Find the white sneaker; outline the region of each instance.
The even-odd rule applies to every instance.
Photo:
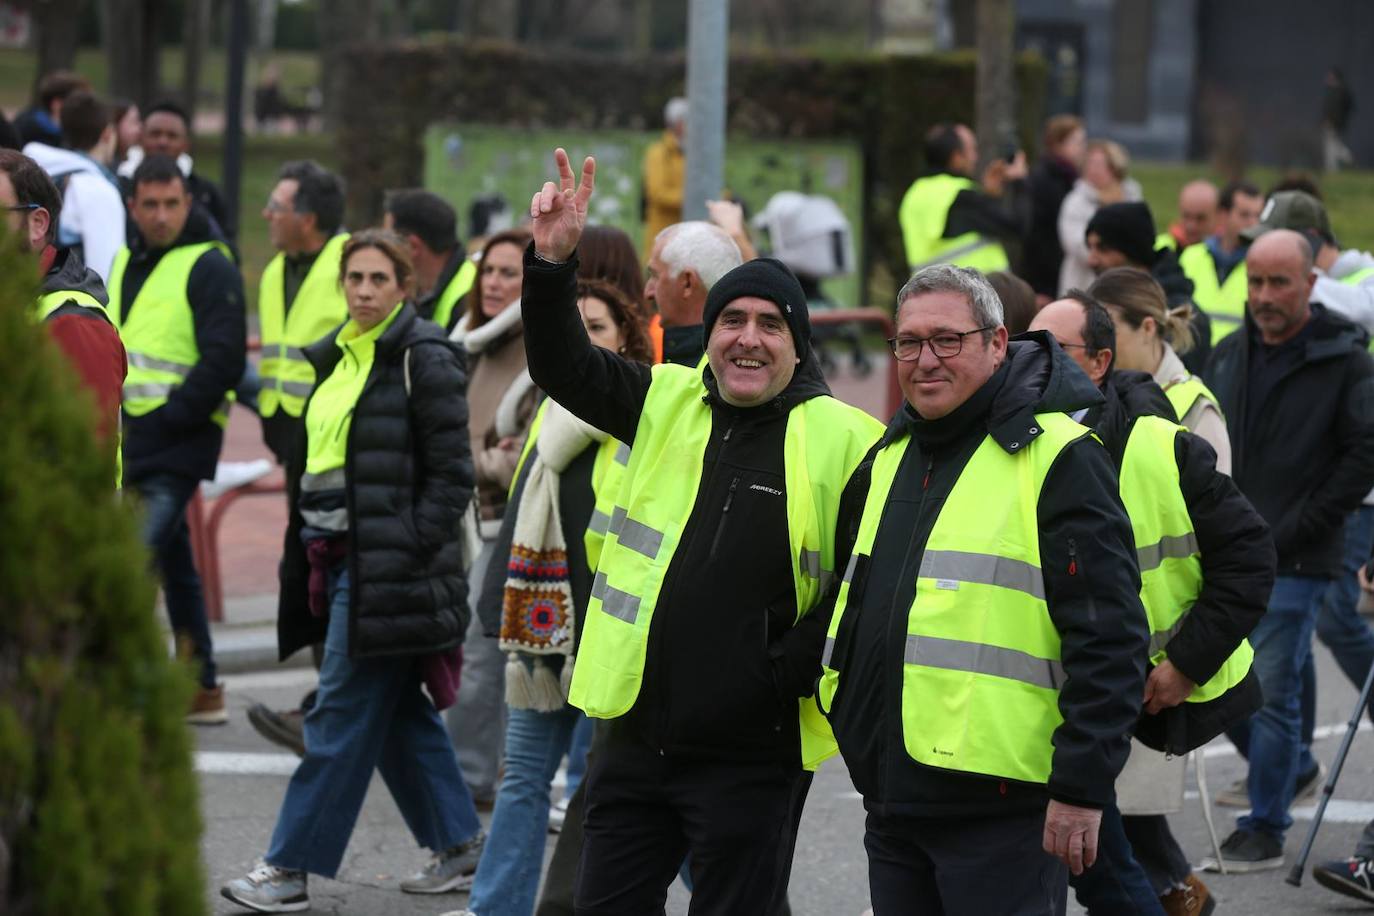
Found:
[[[242,462],[218,462],[214,481],[202,481],[201,486],[202,498],[208,500],[213,499],[228,491],[254,482],[270,474],[273,468],[272,463],[266,459],[257,459],[252,461]]]
[[[569,803],[569,799],[565,797],[552,806],[549,813],[548,832],[556,834],[560,833],[566,820],[566,816]]]
[[[256,912],[268,913],[308,911],[310,905],[307,892],[306,872],[284,869],[261,862],[244,877],[232,880],[221,888],[222,897]]]

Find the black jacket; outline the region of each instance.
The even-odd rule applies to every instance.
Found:
[[[192,172],[186,179],[195,203],[203,207],[229,246],[237,252],[237,224],[222,193],[215,183],[199,173]]]
[[[1257,328],[1246,314],[1243,327],[1218,343],[1209,362],[1205,377],[1227,418],[1232,450],[1232,477],[1273,531],[1279,574],[1333,577],[1340,575],[1345,515],[1357,508],[1374,483],[1374,363],[1365,349],[1363,330],[1315,302],[1296,363],[1277,380],[1262,404],[1249,404],[1247,394],[1252,359],[1261,342]]]
[[[421,655],[461,645],[469,616],[460,520],[472,496],[474,473],[470,452],[464,354],[434,324],[421,320],[408,304],[377,340],[374,365],[354,409],[347,441],[346,494],[348,514],[348,567],[351,587],[348,644],[350,657]],[[283,659],[304,645],[323,640],[327,619],[312,617],[308,607],[308,567],[300,535],[302,520],[293,498],[281,569],[278,629],[280,654]],[[336,329],[305,350],[319,380],[330,376],[343,352],[335,345]],[[407,395],[405,370],[408,351],[410,390]]]
[[[433,289],[423,297],[417,298],[414,304],[418,314],[428,320],[434,320],[434,312],[440,297],[467,261],[466,251],[460,243],[449,258],[439,276]],[[465,296],[455,304],[445,330],[451,332],[462,318],[464,305],[467,301]]]
[[[733,408],[719,398],[709,369],[704,370],[705,397],[711,408],[712,424],[700,482],[681,482],[696,489],[696,498],[679,545],[667,569],[650,628],[644,675],[635,707],[610,725],[610,740],[646,744],[665,753],[728,760],[777,760],[799,766],[797,698],[810,694],[818,669],[826,619],[814,612],[795,625],[796,609],[787,524],[783,455],[788,412],[800,402],[829,393],[814,357],[799,367],[790,385],[772,403],[748,409]],[[585,421],[632,446],[652,377],[651,368],[590,345],[575,307],[576,260],[555,267],[533,257],[532,248],[526,255],[522,308],[530,372],[537,386]]]
[[[891,422],[884,443],[912,435],[881,517],[871,557],[856,563],[849,601],[831,660],[841,676],[829,717],[854,783],[869,810],[884,815],[971,816],[1042,810],[1047,788],[918,765],[905,750],[901,718],[903,655],[917,570],[941,507],[977,447],[988,434],[1010,453],[1032,439],[1036,412],[1069,412],[1101,402],[1103,396],[1046,333],[1024,335],[1011,343],[1007,362],[970,400],[940,421],[923,421],[906,406]],[[1114,800],[1114,782],[1128,755],[1128,737],[1142,705],[1148,638],[1132,531],[1120,500],[1115,470],[1103,446],[1087,435],[1064,449],[1044,482],[1038,507],[1042,571],[1050,614],[1060,635],[1067,679],[1058,698],[1064,723],[1056,730],[1048,796],[1076,804],[1102,808]],[[846,556],[855,538],[868,488],[871,463],[864,463],[846,488],[838,538]],[[996,729],[996,722],[973,725]]]
[[[187,290],[193,316],[199,360],[195,368],[172,393],[164,406],[141,417],[124,416],[123,439],[124,480],[130,485],[154,473],[169,472],[201,479],[213,479],[224,432],[211,418],[238,383],[244,371],[246,355],[246,325],[243,283],[237,267],[216,248],[202,254],[190,272]],[[129,239],[131,254],[121,287],[121,320],[126,322],[136,296],[167,249],[152,250],[136,232]],[[217,240],[206,219],[194,207],[181,235],[172,248]]]
[[[1030,205],[1025,181],[1008,181],[1002,197],[991,196],[980,189],[965,189],[959,191],[949,209],[942,238],[953,238],[966,233],[975,232],[1009,243],[1019,244],[1026,231],[1030,215]]]
[[[1054,297],[1058,295],[1059,275],[1064,255],[1058,233],[1058,217],[1064,199],[1071,190],[1078,176],[1078,171],[1071,163],[1051,155],[1045,155],[1034,166],[1028,180],[1030,199],[1030,222],[1023,249],[1022,275],[1036,293]]]
[[[1196,684],[1208,682],[1263,617],[1275,574],[1275,553],[1268,526],[1241,493],[1232,479],[1215,469],[1216,454],[1206,441],[1184,430],[1176,436],[1174,449],[1182,493],[1199,543],[1203,578],[1202,590],[1179,631],[1169,642],[1165,651],[1175,667]],[[1258,681],[1253,669],[1240,684],[1213,700],[1202,703],[1184,703],[1153,716],[1143,712],[1135,736],[1151,747],[1182,755],[1254,713],[1263,702]],[[1136,418],[1149,415],[1176,422],[1175,412],[1163,391],[1147,373],[1119,370],[1110,374],[1102,390],[1107,401],[1084,418],[1103,442],[1119,469]]]

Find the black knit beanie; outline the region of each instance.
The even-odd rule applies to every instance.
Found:
[[[725,274],[710,290],[703,312],[704,345],[708,343],[715,322],[726,305],[739,298],[752,296],[769,300],[777,305],[792,334],[797,355],[804,362],[810,352],[811,328],[806,297],[797,278],[787,266],[773,258],[759,258],[746,262]]]
[[[1099,208],[1087,224],[1084,237],[1094,232],[1098,234],[1102,246],[1123,253],[1132,263],[1150,268],[1156,260],[1155,249],[1156,229],[1150,210],[1144,202],[1124,202],[1111,204]]]

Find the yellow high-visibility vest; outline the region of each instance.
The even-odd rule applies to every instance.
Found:
[[[279,253],[269,262],[262,275],[259,297],[259,310],[261,341],[259,412],[262,417],[272,417],[280,410],[293,417],[300,417],[307,397],[315,383],[314,371],[302,351],[348,319],[346,299],[339,283],[340,259],[348,234],[340,233],[330,238],[314,260],[288,311],[284,299],[284,254]]]
[[[1010,263],[1000,241],[974,232],[965,233],[952,238],[942,238],[949,212],[960,190],[979,190],[978,184],[969,179],[947,174],[936,174],[919,179],[912,184],[904,196],[899,209],[899,218],[908,263],[912,271],[937,263],[948,263],[977,269],[985,273],[1007,269]]]

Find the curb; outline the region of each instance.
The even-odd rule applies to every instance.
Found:
[[[212,626],[212,636],[216,666],[219,671],[233,674],[260,671],[312,666],[310,652],[296,652],[284,662],[278,660],[277,631],[275,625],[253,625],[249,626]]]

